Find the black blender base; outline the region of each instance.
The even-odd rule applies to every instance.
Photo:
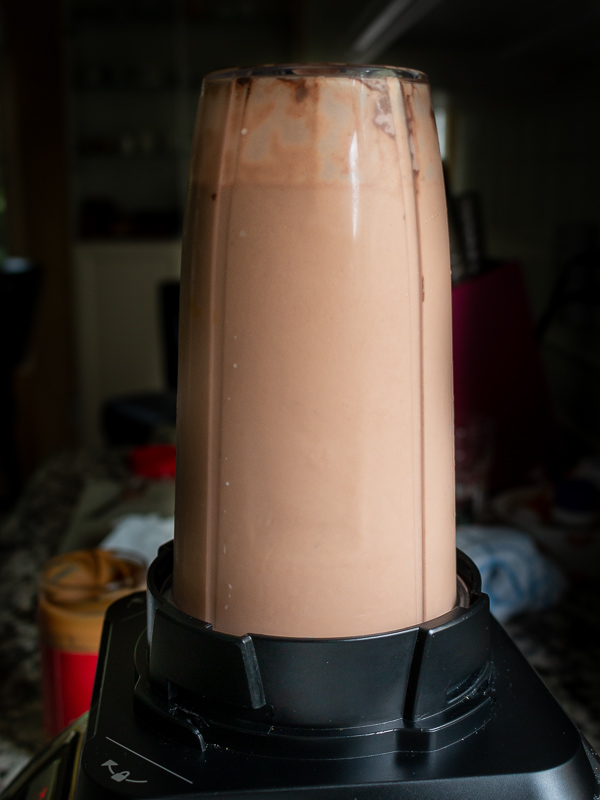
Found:
[[[210,744],[203,751],[186,746],[134,714],[134,646],[146,626],[146,596],[139,594],[115,603],[109,611],[104,633],[97,680],[74,800],[109,800],[116,797],[171,798],[182,795],[199,798],[245,798],[347,800],[487,800],[598,800],[600,762],[501,627],[492,619],[491,643],[494,668],[494,705],[490,719],[483,727],[454,744],[431,752],[399,751],[354,758],[324,759],[255,755]]]

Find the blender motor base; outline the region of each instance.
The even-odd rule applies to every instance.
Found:
[[[596,800],[600,797],[600,785],[596,777],[600,767],[597,755],[584,740],[498,623],[491,617],[491,645],[494,670],[494,702],[490,718],[483,727],[450,746],[427,752],[398,751],[363,757],[328,759],[287,757],[284,748],[278,756],[258,755],[209,744],[204,750],[183,745],[163,730],[160,722],[154,726],[135,714],[133,653],[138,638],[146,633],[146,595],[138,594],[117,602],[108,611],[88,728],[77,781],[75,800],[108,800],[119,797],[170,798],[181,795],[226,799],[268,796],[273,800],[291,800],[314,797],[325,800],[377,798],[383,800],[472,800],[509,797],[515,800]]]

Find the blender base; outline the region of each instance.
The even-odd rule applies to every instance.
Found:
[[[145,633],[147,604],[143,593],[116,602],[108,611],[96,682],[74,800],[107,800],[118,797],[169,798],[180,795],[226,799],[269,796],[272,800],[315,798],[333,800],[338,798],[396,800],[477,800],[506,797],[516,800],[595,800],[600,797],[599,758],[581,736],[499,624],[491,618],[491,652],[494,669],[494,705],[487,724],[452,745],[428,752],[397,751],[362,757],[329,759],[286,757],[284,748],[278,756],[259,755],[209,744],[203,751],[182,745],[158,725],[154,726],[135,713],[133,653],[137,640]]]

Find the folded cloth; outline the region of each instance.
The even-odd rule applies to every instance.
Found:
[[[528,534],[510,527],[495,526],[463,525],[457,527],[457,546],[473,560],[481,573],[483,591],[489,595],[491,611],[501,623],[522,612],[540,610],[554,605],[561,597],[567,585],[563,573],[538,550],[533,540]]]
[[[156,514],[146,514],[144,515],[128,515],[121,518],[117,523],[112,531],[100,544],[100,548],[133,553],[144,559],[148,566],[154,560],[161,545],[173,538],[174,516],[162,517]]]

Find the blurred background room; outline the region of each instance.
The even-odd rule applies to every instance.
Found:
[[[0,0],[0,787],[43,741],[37,596],[43,565],[52,557],[104,545],[137,547],[145,561],[172,532],[179,262],[191,140],[202,77],[216,68],[314,60],[415,67],[429,74],[446,179],[452,263],[458,543],[478,563],[495,612],[592,743],[600,741],[599,599],[600,551],[600,150],[599,145],[600,7],[595,0],[165,0]]]

